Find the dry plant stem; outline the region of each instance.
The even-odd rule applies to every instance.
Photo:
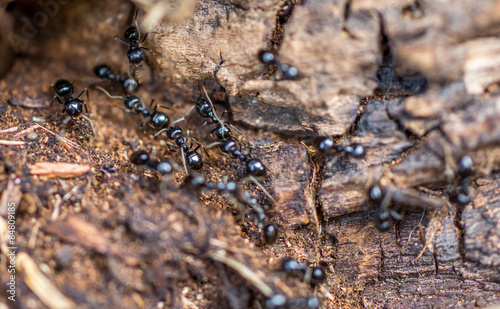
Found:
[[[17,256],[17,266],[21,274],[23,274],[25,283],[42,302],[48,307],[52,309],[62,309],[77,308],[73,301],[62,294],[52,283],[38,268],[36,264],[26,252],[20,252]]]
[[[249,282],[266,297],[271,297],[273,294],[273,290],[263,281],[258,277],[258,275],[245,265],[235,260],[231,259],[227,257],[223,254],[219,252],[213,252],[209,254],[212,259],[216,261],[220,262],[230,267],[240,274],[241,276]]]
[[[0,145],[4,145],[17,146],[25,145],[27,143],[20,141],[16,141],[4,140],[0,140]]]

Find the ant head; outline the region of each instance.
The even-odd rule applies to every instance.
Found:
[[[136,96],[132,95],[126,95],[124,99],[124,104],[126,108],[130,110],[135,109],[140,111],[137,112],[141,112],[140,109],[142,106],[140,99]],[[138,107],[139,106],[141,107]]]
[[[139,150],[132,153],[132,155],[130,157],[130,162],[136,165],[143,165],[147,164],[150,158],[149,154],[145,151],[143,150]]]
[[[64,97],[72,95],[74,90],[72,85],[69,81],[65,80],[59,80],[54,84],[53,83],[52,87],[57,96],[62,97]]]
[[[203,175],[197,174],[194,175],[188,175],[184,180],[184,186],[191,188],[200,188],[206,185],[206,181]]]
[[[320,284],[325,282],[327,278],[326,275],[326,273],[324,269],[320,267],[314,267],[312,268],[311,277],[311,283],[314,284]]]
[[[139,39],[139,33],[137,28],[135,27],[137,26],[131,26],[125,30],[124,34],[124,38],[130,42]]]
[[[75,98],[71,98],[65,102],[64,111],[68,116],[75,117],[79,116],[83,111],[83,105],[81,100]]]
[[[203,160],[201,155],[194,151],[188,151],[186,154],[186,160],[189,167],[195,170],[198,170],[202,168],[203,166]]]
[[[169,127],[167,131],[167,137],[172,140],[175,140],[178,136],[182,136],[183,132],[181,128],[180,127],[172,126],[173,127]]]
[[[267,172],[267,170],[264,164],[260,160],[256,159],[250,159],[250,160],[246,162],[246,166],[247,172],[249,175],[258,177],[262,176],[266,176]]]
[[[228,139],[223,141],[222,142],[220,148],[222,152],[227,153],[231,153],[237,146],[237,142],[232,139]]]
[[[197,113],[202,117],[209,117],[209,112],[211,111],[211,107],[209,103],[205,99],[201,98],[197,101],[197,102],[195,106]]]
[[[317,137],[314,143],[317,150],[323,153],[329,154],[330,153],[331,153],[336,145],[332,137]]]
[[[267,224],[263,229],[264,236],[263,236],[266,243],[270,245],[274,244],[277,241],[278,237],[278,229],[276,225],[271,223],[272,224]]]
[[[132,66],[137,69],[142,67],[144,59],[144,53],[141,49],[137,48],[132,48],[134,49],[129,49],[127,56],[131,65]]]
[[[171,174],[174,170],[174,166],[168,158],[164,158],[162,161],[158,162],[156,166],[156,170],[162,175],[164,175]]]
[[[136,78],[130,77],[123,80],[122,84],[123,90],[127,93],[131,93],[136,92],[139,87],[139,82],[135,79]]]
[[[165,113],[161,112],[156,112],[152,114],[151,118],[151,122],[156,129],[161,129],[168,126],[170,122],[170,120],[168,116]]]
[[[264,50],[260,50],[258,54],[258,58],[260,62],[266,65],[271,65],[276,63],[276,57],[272,52]]]
[[[109,76],[112,72],[111,68],[107,65],[105,64],[95,66],[93,72],[94,70],[95,75],[99,77],[100,78],[105,78]]]
[[[223,140],[231,136],[231,130],[225,125],[223,126],[219,126],[216,130],[216,135],[217,139],[222,140]]]

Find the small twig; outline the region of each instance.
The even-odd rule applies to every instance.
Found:
[[[270,286],[260,279],[257,274],[245,265],[237,261],[227,257],[222,254],[218,252],[211,252],[210,257],[214,260],[220,262],[228,266],[233,269],[237,272],[245,279],[249,282],[266,297],[271,297],[274,293]]]
[[[75,303],[69,298],[63,295],[45,275],[41,272],[36,264],[26,252],[20,252],[17,256],[16,260],[17,264],[16,270],[20,271],[24,278],[24,282],[35,295],[49,308],[76,308]]]
[[[0,133],[9,133],[17,131],[20,128],[16,127],[11,127],[13,128],[3,129],[5,130],[0,130]]]
[[[54,207],[51,218],[51,221],[55,221],[57,218],[59,214],[60,207],[62,203],[62,200],[60,196],[58,195],[56,195],[56,201],[54,205]]]
[[[37,221],[34,226],[32,230],[31,229],[30,237],[28,243],[28,248],[32,248],[31,249],[35,248],[36,241],[40,225],[40,221],[37,220]]]
[[[409,234],[408,241],[409,243],[411,240],[411,236],[414,231],[421,223],[422,222],[425,215],[426,210],[424,209],[423,213],[422,214],[421,218],[418,224],[413,228]]]
[[[0,145],[9,145],[18,146],[25,145],[26,143],[22,141],[18,141],[4,140],[0,140]]]

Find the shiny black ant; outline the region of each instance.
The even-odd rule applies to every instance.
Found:
[[[184,181],[184,187],[192,189],[205,189],[209,191],[218,190],[216,191],[228,193],[237,203],[242,204],[250,208],[256,216],[258,227],[262,229],[264,241],[268,244],[274,244],[278,238],[278,227],[273,223],[268,223],[264,209],[258,204],[256,199],[250,195],[247,191],[243,190],[235,181],[231,180],[225,183],[221,182],[217,183],[211,182],[207,182],[203,176],[199,175],[188,175]]]
[[[94,67],[94,72],[96,76],[102,79],[108,79],[108,80],[120,83],[125,93],[131,93],[136,92],[139,87],[139,82],[133,77],[122,78],[118,75],[115,75],[112,71],[111,67],[105,64],[101,64]]]
[[[314,285],[321,284],[326,281],[326,273],[324,269],[318,266],[314,267],[307,267],[306,265],[302,264],[291,258],[286,258],[281,261],[281,266],[282,270],[291,275],[297,275],[304,278],[304,281],[308,282]]]
[[[472,201],[472,197],[469,192],[469,188],[471,185],[470,177],[473,173],[473,162],[470,156],[466,155],[461,158],[458,165],[458,170],[459,182],[460,188],[456,197],[458,203],[462,205],[466,205]]]
[[[132,153],[129,159],[131,163],[140,166],[145,166],[155,170],[163,176],[170,175],[175,169],[175,165],[169,158],[165,158],[160,161],[158,160],[151,159],[149,153],[143,150],[139,150]]]
[[[127,42],[124,41],[115,36],[116,40],[124,44],[129,46],[129,51],[128,49],[127,55],[131,68],[135,70],[142,67],[145,56],[143,50],[151,51],[150,49],[142,45],[147,38],[149,33],[146,33],[142,41],[138,42],[141,36],[140,31],[138,24],[136,19],[134,26],[131,26],[124,31],[124,37]]]
[[[67,114],[69,117],[62,122],[66,125],[71,119],[76,121],[76,118],[80,116],[89,122],[93,131],[94,135],[97,135],[94,129],[93,123],[89,117],[83,115],[83,105],[88,114],[88,108],[86,102],[79,99],[83,94],[85,92],[87,92],[87,102],[88,100],[88,95],[87,88],[83,89],[77,97],[73,97],[74,89],[72,83],[66,80],[59,80],[51,86],[56,95],[53,98],[49,107],[49,109],[52,104],[56,98],[59,103],[64,105],[62,112]]]
[[[339,153],[345,153],[351,157],[357,159],[361,159],[365,157],[366,153],[364,147],[360,144],[355,143],[350,145],[341,145],[336,143],[332,137],[317,137],[315,141],[315,145],[316,149],[322,153],[326,154]]]
[[[274,53],[265,50],[261,50],[258,54],[258,58],[261,63],[267,66],[275,65],[277,68],[281,76],[278,76],[278,79],[291,80],[295,79],[300,75],[296,67],[285,64],[282,63]]]
[[[171,127],[159,130],[155,135],[156,136],[160,135],[162,132],[166,131],[167,137],[171,140],[175,141],[176,144],[181,150],[184,168],[185,168],[186,174],[188,174],[186,163],[191,169],[198,170],[203,167],[203,159],[201,155],[196,152],[200,145],[195,150],[191,150],[189,146],[187,145],[186,140],[183,136],[183,130],[179,127],[175,126],[171,126]],[[189,138],[189,131],[188,136]]]
[[[256,177],[265,177],[267,174],[267,170],[265,166],[262,161],[258,159],[252,158],[244,154],[237,146],[237,142],[233,139],[226,139],[220,142],[217,142],[222,152],[234,155],[232,156],[241,160],[245,165],[248,175]]]
[[[375,219],[376,227],[381,231],[386,231],[389,227],[389,221],[391,218],[397,221],[401,221],[404,217],[404,211],[405,209],[398,204],[391,205],[392,201],[392,197],[393,193],[389,194],[386,189],[382,188],[379,183],[371,186],[368,192],[369,200],[376,204],[378,207],[376,214],[376,221]]]
[[[160,105],[155,105],[153,111],[147,110],[144,103],[141,99],[136,96],[132,95],[120,96],[113,96],[109,94],[106,90],[99,86],[95,88],[106,94],[109,98],[114,99],[119,99],[123,100],[126,109],[142,115],[147,121],[151,127],[157,130],[160,130],[168,126],[170,122],[170,119],[167,114],[158,111],[157,108],[160,107],[167,108]],[[154,100],[152,100],[149,106],[153,105]],[[142,127],[144,123],[140,125]]]

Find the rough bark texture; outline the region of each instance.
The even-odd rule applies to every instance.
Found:
[[[251,183],[244,186],[256,196],[279,227],[281,235],[276,245],[265,245],[254,218],[229,199],[214,193],[196,194],[180,187],[185,175],[181,171],[163,183],[155,172],[132,166],[127,160],[133,149],[144,148],[160,158],[166,147],[166,142],[140,130],[141,116],[119,110],[120,100],[111,100],[93,87],[97,82],[113,94],[122,95],[120,87],[93,77],[92,68],[97,62],[109,64],[116,72],[128,72],[127,47],[112,39],[133,23],[134,9],[131,3],[86,1],[59,5],[58,12],[26,40],[25,22],[42,9],[28,1],[17,1],[0,20],[0,58],[5,59],[0,66],[0,223],[6,223],[8,203],[15,203],[19,272],[17,279],[18,308],[68,307],[187,308],[266,308],[266,299],[273,293],[285,293],[289,298],[320,296],[322,308],[470,308],[500,305],[500,67],[500,3],[496,1],[414,1],[322,0],[290,1],[294,7],[289,16],[280,16],[284,0],[204,1],[141,1],[138,21],[153,30],[145,41],[147,64],[138,74],[143,87],[138,94],[147,104],[152,99],[168,108],[172,120],[182,117],[200,95],[199,84],[204,84],[222,118],[243,132],[232,129],[244,150],[261,159],[269,170],[262,182],[272,199]],[[64,126],[59,104],[48,108],[53,95],[49,85],[61,78],[73,80],[77,93],[87,86],[90,90],[90,116],[100,139],[93,140],[89,123],[82,119]],[[382,232],[375,227],[376,206],[368,200],[367,188],[377,181],[391,194],[393,202],[407,208],[404,220],[391,223],[390,231]],[[229,177],[245,182],[244,165],[210,148],[202,173],[213,182]],[[327,269],[328,282],[317,288],[279,271],[279,259],[290,256],[309,265],[319,265]],[[340,144],[360,143],[367,151],[366,157],[356,161],[344,153],[325,155],[312,148],[312,139],[319,135],[333,135]],[[466,154],[473,159],[472,202],[464,206],[456,202],[458,162]],[[281,80],[276,67],[261,65],[256,55],[263,49],[273,50],[282,62],[296,67],[300,73],[296,80]],[[204,146],[212,143],[212,126],[192,113],[179,125]],[[7,278],[6,224],[0,224],[1,278]],[[34,168],[45,162],[78,164],[79,170],[60,165],[43,177]],[[44,298],[32,283],[43,274],[54,297]],[[161,23],[150,24],[159,14],[166,17]],[[181,165],[180,153],[167,153]],[[115,166],[117,173],[107,173],[105,164]],[[13,43],[11,33],[25,39]],[[168,194],[159,194],[164,185]]]

